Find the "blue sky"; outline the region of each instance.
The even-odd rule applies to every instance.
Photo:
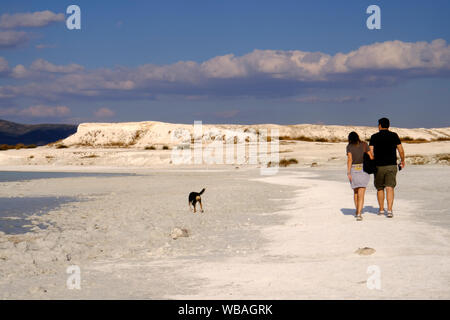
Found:
[[[0,27],[3,15],[49,11],[54,14],[54,21],[40,26],[8,26],[6,21],[0,29],[0,100],[0,118],[26,123],[106,121],[133,121],[154,120],[188,123],[199,120],[209,123],[310,123],[374,125],[379,117],[388,116],[394,125],[408,127],[437,127],[450,125],[450,60],[449,56],[450,2],[446,1],[229,1],[84,1],[68,2],[56,1],[2,1],[0,12]],[[81,7],[81,30],[69,30],[65,27],[66,9],[71,3]],[[365,9],[373,3],[381,7],[381,30],[367,30]],[[308,66],[292,64],[292,52],[303,57]],[[348,55],[345,72],[336,61],[339,54]],[[24,40],[13,42],[8,36],[14,32]],[[332,63],[332,67],[324,67],[318,59]],[[358,51],[358,59],[352,58],[352,51]],[[1,46],[2,32],[6,42]]]

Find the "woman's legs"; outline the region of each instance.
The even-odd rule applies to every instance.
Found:
[[[360,214],[361,214],[364,204],[364,199],[366,188],[364,188],[360,187],[362,188],[357,188],[357,208],[356,206],[357,211],[357,215]]]
[[[356,215],[357,215],[361,214],[364,204],[364,199],[366,188],[363,188],[362,187],[353,189],[354,191],[354,200],[356,211]]]
[[[360,188],[355,188],[353,189],[354,193],[354,199],[355,209],[359,208],[358,207],[358,189]]]

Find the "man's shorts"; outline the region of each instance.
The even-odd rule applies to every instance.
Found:
[[[377,171],[375,175],[374,181],[375,187],[377,190],[381,190],[385,188],[386,187],[390,187],[394,188],[396,185],[396,176],[398,169],[397,170],[397,165],[388,165],[386,166],[377,166]]]

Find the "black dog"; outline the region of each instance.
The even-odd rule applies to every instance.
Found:
[[[192,192],[189,194],[188,201],[189,206],[191,209],[191,204],[193,205],[194,213],[196,212],[196,204],[197,202],[200,204],[201,212],[204,212],[202,206],[201,200],[201,196],[205,190],[205,188],[204,188],[199,192]]]

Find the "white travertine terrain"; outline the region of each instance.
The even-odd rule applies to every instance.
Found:
[[[321,165],[344,166],[346,158],[345,150],[348,133],[355,130],[364,141],[377,131],[376,127],[341,126],[333,125],[275,125],[271,124],[249,125],[203,125],[194,133],[194,125],[153,122],[135,122],[133,123],[90,123],[80,124],[76,133],[65,139],[50,145],[31,149],[8,150],[0,152],[0,166],[11,169],[15,166],[23,166],[36,169],[40,166],[50,166],[117,167],[140,167],[153,168],[170,167],[181,164],[174,160],[174,154],[180,154],[186,151],[194,156],[194,144],[200,142],[203,149],[203,165],[208,151],[215,155],[218,149],[226,150],[226,146],[233,149],[235,161],[231,163],[226,161],[222,162],[231,165],[266,165],[260,146],[258,146],[258,159],[253,163],[249,157],[249,145],[255,146],[255,142],[267,142],[265,135],[273,137],[276,128],[280,137],[278,150],[273,152],[271,147],[267,147],[267,155],[271,156],[278,153],[278,159],[296,159],[299,166]],[[407,164],[437,164],[446,165],[450,164],[450,127],[444,128],[426,129],[422,128],[416,129],[392,128],[391,130],[397,132],[404,143]],[[237,153],[234,149],[236,144],[245,150],[243,161],[237,161]],[[209,165],[223,166],[223,164],[209,162]],[[182,163],[189,166],[196,161],[190,161]]]
[[[174,144],[190,142],[191,138],[199,138],[194,136],[194,126],[186,124],[175,124],[151,121],[143,122],[117,123],[86,123],[80,124],[76,133],[62,141],[66,146],[83,146],[106,147],[110,146],[139,147],[162,144]],[[356,131],[362,139],[366,139],[378,130],[374,127],[303,124],[289,125],[261,124],[255,125],[202,125],[202,140],[222,139],[227,140],[236,137],[239,142],[251,137],[255,134],[262,133],[264,129],[269,131],[277,128],[280,136],[285,137],[329,141],[346,141],[348,134],[352,131]],[[450,139],[450,127],[445,128],[434,128],[430,129],[422,128],[409,129],[403,128],[392,128],[391,130],[397,132],[402,139],[424,140],[431,141],[442,139]]]

